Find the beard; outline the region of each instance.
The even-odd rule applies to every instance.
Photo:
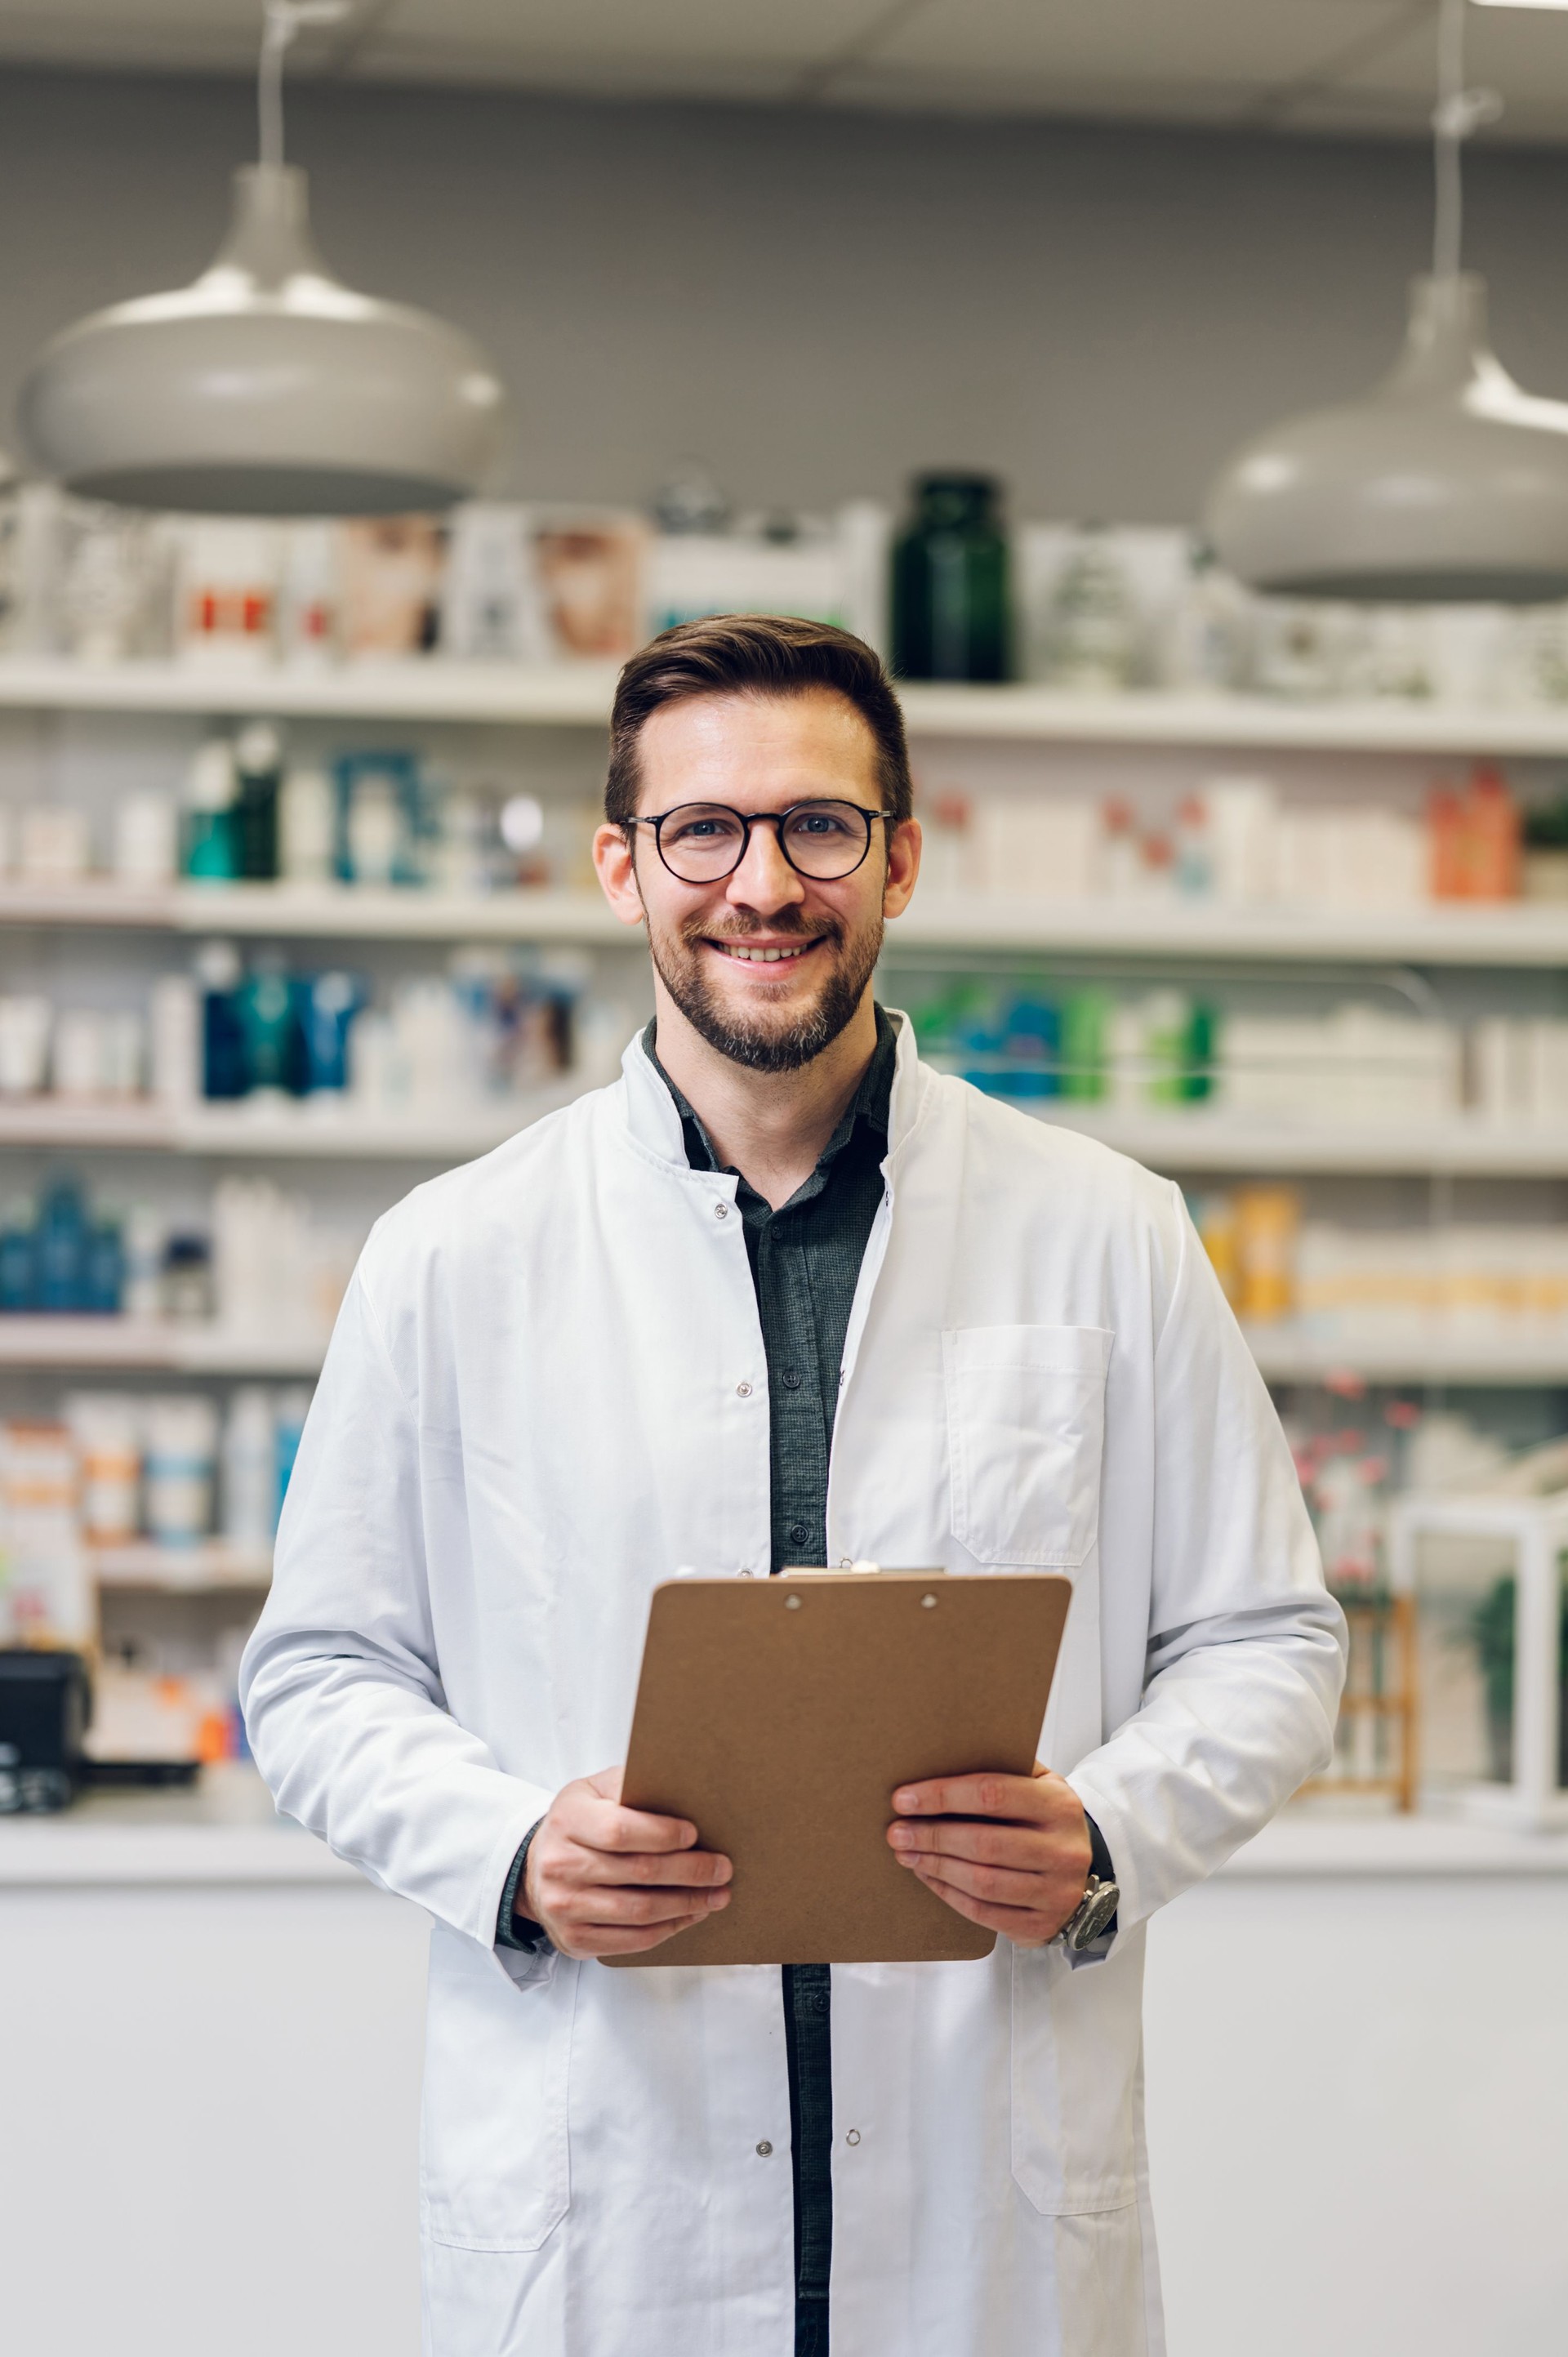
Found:
[[[832,921],[813,927],[779,916],[765,929],[774,937],[787,933],[821,943],[826,970],[811,1006],[777,1011],[762,1006],[743,1013],[731,1009],[714,987],[703,962],[703,942],[717,940],[741,942],[765,930],[760,924],[719,928],[695,921],[659,935],[649,922],[650,948],[654,967],[675,1005],[708,1045],[735,1063],[763,1073],[799,1071],[823,1052],[845,1029],[858,1009],[881,952],[884,927],[880,910],[873,921],[853,934]]]

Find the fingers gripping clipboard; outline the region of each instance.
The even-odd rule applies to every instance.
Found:
[[[648,1951],[603,1958],[613,1968],[732,1964],[839,1963],[979,1958],[992,1952],[997,1934],[958,1915],[897,1860],[886,1839],[894,1790],[911,1781],[982,1770],[1029,1774],[1035,1760],[1072,1587],[1056,1574],[794,1573],[766,1580],[679,1578],[654,1590],[621,1796],[625,1804],[691,1820],[703,1845],[733,1859],[733,1896],[726,1910]]]

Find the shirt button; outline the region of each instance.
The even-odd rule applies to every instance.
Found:
[[[789,1527],[789,1537],[793,1544],[802,1544],[808,1536],[808,1527],[801,1522],[795,1522]]]
[[[751,1396],[753,1390],[753,1384],[748,1380],[741,1380],[736,1386],[736,1394],[739,1397],[746,1398]]]
[[[756,2146],[756,2152],[760,2157],[770,2157],[773,2151],[773,2147],[770,2141],[762,2140]]]
[[[785,1388],[791,1391],[798,1390],[800,1386],[803,1379],[800,1371],[795,1368],[789,1368],[783,1372],[782,1380]]]
[[[714,1215],[716,1220],[723,1221],[728,1217],[730,1206],[723,1200],[714,1203]]]
[[[847,2133],[845,2140],[849,2146],[858,2146],[861,2140],[860,2131],[852,2128]]]

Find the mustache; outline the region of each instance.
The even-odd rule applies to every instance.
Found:
[[[832,920],[809,925],[796,912],[784,912],[766,925],[759,919],[717,926],[694,918],[681,927],[681,939],[690,946],[704,942],[743,942],[765,935],[775,938],[789,937],[804,942],[820,940],[835,944],[843,942],[844,927]]]

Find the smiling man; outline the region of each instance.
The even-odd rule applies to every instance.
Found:
[[[1329,1754],[1343,1648],[1279,1424],[1174,1188],[1095,1145],[1027,1119],[922,1064],[908,1023],[872,996],[884,926],[908,906],[920,860],[901,714],[876,657],[843,632],[805,622],[723,617],[663,633],[621,674],[596,866],[612,908],[649,933],[656,1015],[626,1051],[621,1080],[411,1197],[377,1227],[344,1307],[289,1491],[274,1586],[242,1676],[252,1746],[282,1808],[434,1917],[422,2167],[429,2357],[1145,2357],[1162,2346],[1140,2102],[1143,1927],[1154,1910],[1216,1867]],[[983,1963],[604,1972],[597,1958],[657,1947],[727,1901],[732,1867],[692,1825],[621,1807],[619,1777],[650,1587],[682,1566],[745,1577],[859,1559],[968,1574],[1050,1566],[1073,1579],[1069,1629],[1035,1774],[968,1776],[890,1794],[888,1844],[948,1905],[1001,1935]]]

